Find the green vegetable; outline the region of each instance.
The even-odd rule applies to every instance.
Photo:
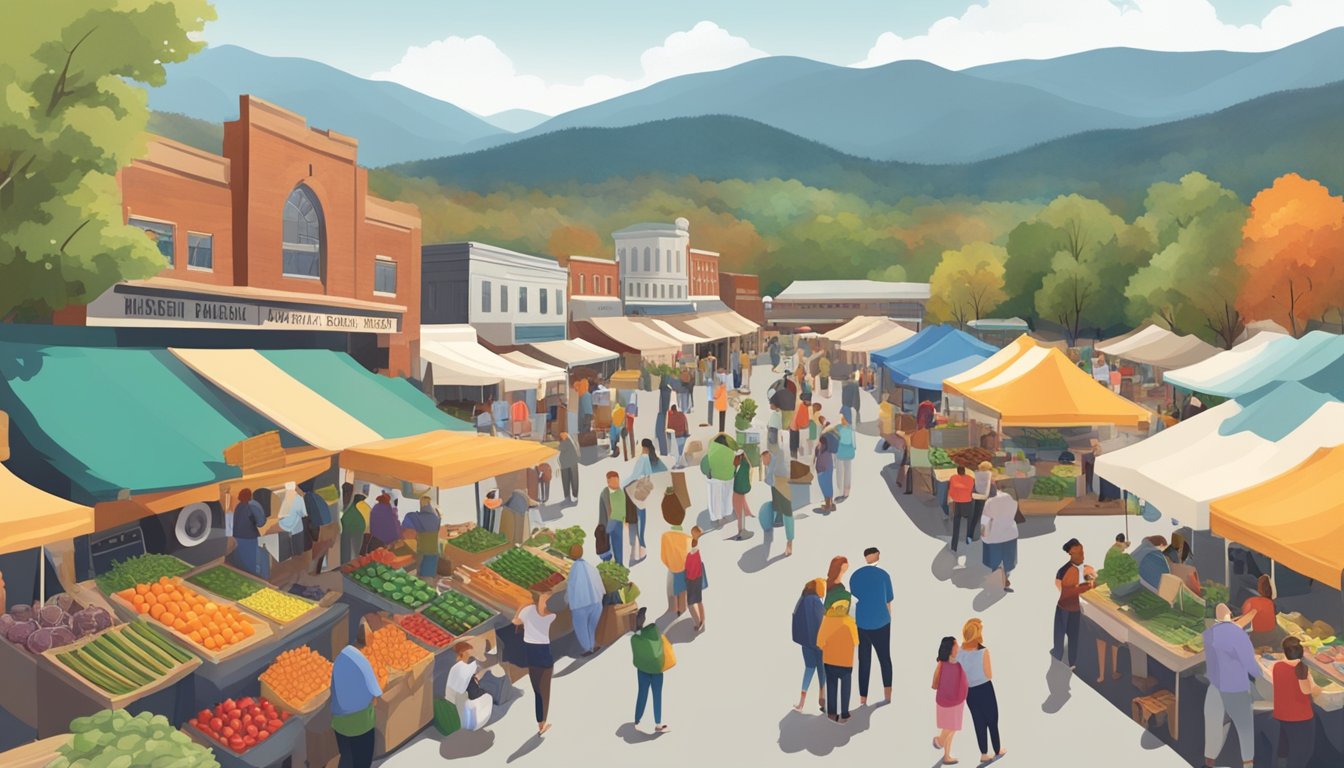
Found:
[[[423,609],[424,616],[454,635],[462,635],[488,620],[494,614],[471,598],[451,590],[438,595]]]
[[[177,558],[168,555],[146,554],[115,563],[107,573],[97,577],[96,581],[99,587],[106,595],[136,586],[138,584],[155,582],[161,577],[175,577],[187,572],[191,566]]]
[[[930,449],[929,454],[929,459],[932,466],[937,469],[943,469],[952,468],[957,465],[951,458],[947,451],[940,447],[935,447]]]
[[[48,764],[47,768],[71,768],[76,765],[92,768],[131,768],[135,766],[176,766],[180,768],[218,768],[219,764],[210,749],[196,744],[172,726],[164,717],[147,713],[132,717],[123,710],[105,710],[89,717],[77,718],[69,725],[74,738],[58,749],[58,757]]]
[[[250,596],[264,589],[265,585],[224,566],[217,566],[192,576],[187,581],[213,593],[231,600],[240,600]]]
[[[151,643],[162,652],[166,653],[179,663],[186,663],[194,657],[174,643],[165,638],[145,621],[137,619],[126,626],[131,630],[135,632],[142,638]]]
[[[586,538],[586,531],[580,526],[572,526],[570,527],[561,529],[556,532],[553,546],[567,557],[570,550],[574,545],[582,545]]]
[[[1112,548],[1106,553],[1103,569],[1097,574],[1097,582],[1114,588],[1134,582],[1138,579],[1138,567],[1136,561],[1128,554],[1123,551]]]
[[[476,553],[498,547],[507,543],[506,537],[483,528],[478,527],[470,530],[457,537],[447,540],[448,545],[467,552]]]
[[[597,564],[597,569],[602,578],[605,591],[610,592],[619,590],[630,584],[629,577],[629,569],[613,561],[604,561]]]
[[[1063,478],[1050,475],[1036,477],[1032,489],[1032,496],[1059,498],[1073,497],[1076,493],[1076,478]]]
[[[557,572],[535,555],[523,549],[516,547],[506,551],[490,562],[488,567],[512,583],[528,588]]]
[[[426,603],[437,591],[433,586],[406,572],[388,567],[379,563],[370,563],[352,573],[350,578],[360,585],[392,602],[414,608]]]

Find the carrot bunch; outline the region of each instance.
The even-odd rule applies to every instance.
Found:
[[[305,645],[281,653],[271,665],[258,678],[268,685],[275,694],[286,702],[297,705],[307,701],[315,694],[330,687],[331,681],[332,663],[315,651]]]
[[[139,584],[116,594],[132,605],[136,611],[182,634],[201,647],[210,650],[220,650],[251,637],[256,632],[252,622],[240,611],[232,606],[219,604],[204,597],[176,578],[160,577],[155,583]]]
[[[389,625],[369,633],[362,651],[370,663],[381,686],[385,686],[390,672],[406,672],[417,663],[429,655],[429,651],[410,639],[404,630],[394,625]]]

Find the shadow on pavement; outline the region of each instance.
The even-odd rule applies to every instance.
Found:
[[[631,745],[652,742],[665,735],[661,733],[641,731],[634,723],[624,723],[616,730],[615,735],[623,739],[626,743]]]
[[[790,710],[780,721],[779,747],[784,753],[793,754],[805,751],[816,756],[826,756],[838,748],[846,745],[853,737],[869,729],[872,714],[878,707],[867,706],[852,708],[850,721],[843,724],[835,723],[822,714],[811,714]]]
[[[777,554],[770,556],[774,535],[762,535],[761,544],[744,551],[738,561],[738,568],[745,573],[758,573],[773,564],[785,558],[783,541],[782,540]],[[779,538],[784,539],[782,529],[780,529]]]
[[[507,758],[506,763],[511,763],[518,759],[527,755],[536,750],[544,741],[542,734],[534,734],[526,741],[514,752]]]
[[[1058,517],[1053,516],[1029,517],[1026,522],[1018,525],[1019,539],[1053,535],[1057,529],[1056,522]]]
[[[1053,714],[1061,710],[1071,696],[1070,688],[1073,676],[1068,665],[1052,658],[1046,674],[1046,679],[1049,695],[1042,705],[1042,711],[1048,714]]]
[[[471,731],[465,730],[461,730],[442,738],[439,753],[441,757],[448,760],[470,758],[480,756],[493,747],[495,740],[495,735],[492,731],[482,730]],[[439,732],[433,731],[434,737]]]
[[[702,633],[695,630],[693,619],[675,624],[665,633],[669,641],[675,645],[692,643]]]

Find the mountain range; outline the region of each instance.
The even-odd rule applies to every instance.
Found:
[[[725,115],[667,119],[621,128],[571,128],[464,155],[400,164],[389,169],[401,175],[432,178],[443,184],[482,191],[510,186],[558,190],[573,185],[649,175],[725,180],[795,179],[813,186],[843,190],[891,202],[913,195],[946,198],[963,195],[1000,200],[1048,197],[1075,192],[1107,200],[1118,210],[1137,208],[1148,186],[1157,181],[1171,181],[1192,170],[1203,171],[1248,200],[1284,172],[1295,171],[1315,178],[1333,189],[1344,188],[1344,154],[1337,151],[1337,137],[1344,134],[1344,83],[1271,94],[1214,113],[1136,129],[1109,129],[1082,133],[975,163],[934,165],[864,159],[749,119]]]
[[[1007,155],[1047,141],[1101,129],[1139,128],[1216,111],[1275,91],[1324,85],[1339,79],[1344,71],[1344,27],[1276,51],[1260,53],[1198,52],[1172,53],[1127,49],[1104,49],[1040,61],[1009,61],[955,72],[921,61],[903,61],[866,69],[843,67],[792,57],[768,57],[723,70],[682,76],[547,119],[526,110],[512,110],[484,118],[394,83],[363,79],[310,60],[263,56],[235,46],[211,46],[183,63],[170,65],[167,84],[150,92],[151,108],[217,122],[236,117],[239,93],[252,93],[304,115],[313,124],[359,138],[363,163],[378,165],[462,154],[574,128],[623,128],[662,120],[720,115],[745,118],[858,157],[919,163],[963,163]]]

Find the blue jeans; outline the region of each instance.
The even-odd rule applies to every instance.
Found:
[[[437,577],[437,568],[439,557],[438,555],[426,555],[422,557],[418,570],[418,575],[424,577],[424,576]]]
[[[781,518],[787,541],[792,542],[794,538],[794,519],[792,515],[783,515],[775,512],[773,501],[761,506],[758,516],[767,542],[772,541],[774,521],[777,514]]]
[[[600,617],[602,606],[599,602],[592,605],[571,609],[572,621],[576,637],[584,653],[592,651],[595,644],[595,631]]]
[[[620,444],[621,428],[617,426],[613,425],[609,430],[610,445],[613,456],[618,454],[620,449]]]
[[[820,492],[824,500],[828,500],[834,498],[833,475],[834,470],[825,470],[817,473],[817,478]]]
[[[637,535],[640,548],[645,548],[645,532],[647,516],[645,508],[638,508],[637,527]]]
[[[660,726],[662,722],[662,701],[663,673],[653,674],[637,670],[638,690],[635,712],[635,722],[638,723],[642,718],[648,695],[652,690],[654,722]]]
[[[625,524],[621,521],[611,520],[607,524],[607,532],[609,537],[611,552],[615,561],[619,564],[624,565],[623,554],[623,529]]]

